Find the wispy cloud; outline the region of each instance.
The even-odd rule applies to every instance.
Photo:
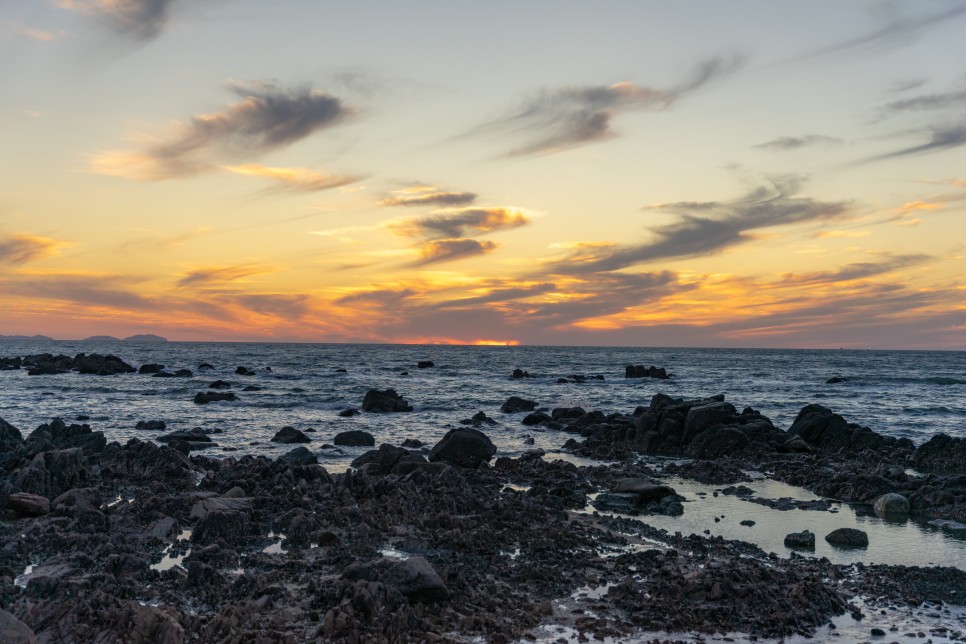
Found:
[[[192,270],[178,280],[177,286],[182,288],[189,287],[206,286],[210,284],[220,284],[237,281],[255,275],[275,272],[273,268],[253,265],[237,265],[235,266],[205,267]]]
[[[498,245],[491,241],[481,241],[473,239],[441,239],[427,242],[418,247],[422,258],[413,264],[417,267],[435,263],[448,262],[489,253],[496,249]]]
[[[27,298],[73,302],[88,307],[100,306],[132,310],[154,310],[159,308],[158,302],[137,293],[134,288],[139,281],[128,277],[106,274],[57,273],[53,274],[11,274],[0,278],[0,292]]]
[[[255,156],[286,147],[320,130],[343,122],[354,113],[336,97],[316,89],[305,88],[285,89],[270,83],[230,84],[231,91],[240,97],[240,101],[230,104],[222,111],[193,117],[186,123],[178,123],[168,135],[158,138],[141,137],[143,143],[135,150],[107,152],[93,156],[92,163],[94,171],[139,180],[160,180],[194,175],[219,169],[231,160]]]
[[[928,141],[919,145],[911,146],[866,159],[865,162],[884,160],[943,151],[960,147],[966,144],[966,121],[957,124],[936,126],[932,127],[927,130]]]
[[[649,206],[647,210],[669,213],[678,216],[678,221],[652,229],[655,238],[643,244],[605,247],[596,253],[579,249],[580,261],[576,261],[573,256],[549,266],[548,270],[562,274],[613,271],[652,261],[690,257],[713,254],[751,239],[750,231],[770,227],[838,217],[849,211],[846,202],[825,202],[806,197],[795,196],[801,189],[801,179],[797,177],[774,178],[770,185],[759,187],[741,198],[730,202],[682,202]]]
[[[899,5],[878,5],[887,7],[882,26],[850,39],[842,41],[806,54],[806,57],[842,52],[878,51],[898,47],[908,42],[930,28],[966,15],[966,3],[956,2],[941,11],[917,15],[903,16],[892,10]],[[933,6],[911,2],[908,6]]]
[[[822,135],[804,135],[806,136],[794,137],[790,136],[780,137],[764,143],[753,146],[754,148],[772,151],[784,151],[797,149],[810,146],[821,145],[838,145],[844,143],[843,139]]]
[[[0,264],[19,265],[56,254],[60,248],[67,244],[64,242],[44,237],[21,234],[0,236]]]
[[[713,58],[700,63],[689,75],[673,87],[662,89],[638,85],[627,81],[605,86],[575,87],[544,91],[529,100],[516,113],[483,126],[477,131],[502,130],[528,139],[524,144],[511,150],[508,156],[522,156],[552,153],[578,146],[603,141],[616,136],[611,124],[619,115],[635,111],[666,111],[681,98],[714,80],[733,72],[742,66],[744,58],[736,55]]]
[[[803,274],[787,274],[783,276],[783,282],[796,285],[827,283],[840,283],[866,279],[933,261],[936,258],[923,254],[913,254],[897,255],[885,254],[885,259],[874,262],[858,262],[847,265],[833,271],[828,271]]]
[[[952,108],[959,108],[966,105],[966,89],[948,92],[927,94],[889,102],[883,106],[882,112],[886,114],[914,111],[922,111]]]
[[[487,233],[520,227],[528,224],[530,220],[523,209],[508,207],[473,207],[469,208],[439,210],[430,215],[391,223],[390,227],[400,235],[416,237],[420,236],[434,238],[457,238],[469,233]]]
[[[304,168],[270,167],[252,163],[238,165],[224,166],[225,170],[240,175],[271,179],[275,184],[272,190],[279,191],[304,192],[315,192],[345,186],[362,180],[363,176],[354,176],[334,175]]]
[[[55,39],[58,34],[51,32],[29,27],[16,21],[0,19],[0,33],[7,31],[32,40],[40,42],[49,42]]]
[[[148,41],[158,37],[169,22],[172,8],[178,0],[60,0],[59,7],[83,13],[104,19],[111,28],[121,35],[140,41]]]
[[[456,192],[443,189],[436,186],[422,185],[415,185],[396,190],[379,201],[382,206],[417,206],[452,207],[465,206],[471,204],[476,200],[478,194],[471,192]]]
[[[262,315],[279,317],[289,320],[296,320],[308,314],[310,310],[310,298],[303,294],[268,294],[257,293],[253,294],[241,294],[230,297],[229,299],[249,310]]]

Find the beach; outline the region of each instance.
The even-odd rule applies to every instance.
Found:
[[[912,421],[897,413],[891,426],[865,427],[834,407],[839,397],[852,399],[850,410],[872,405],[885,385],[868,381],[881,360],[901,367],[893,398],[956,410],[957,354],[949,354],[949,371],[912,369],[923,355],[846,356],[843,365],[809,368],[836,359],[833,351],[734,359],[734,355],[622,349],[277,346],[109,345],[84,354],[12,352],[37,346],[5,346],[4,396],[33,392],[36,400],[3,407],[0,500],[4,546],[0,552],[0,633],[10,641],[290,641],[676,641],[829,639],[890,641],[919,633],[935,642],[960,640],[966,630],[966,484],[962,475],[966,443],[944,413],[947,431],[908,436]],[[741,364],[745,377],[787,381],[779,417],[762,402],[781,397],[780,388],[753,396],[734,370],[711,384],[697,370],[715,361]],[[640,363],[665,369],[670,378],[633,377]],[[776,360],[795,360],[800,374],[767,373]],[[206,394],[232,394],[236,398],[198,402]],[[826,394],[796,405],[800,392]],[[28,402],[35,421],[23,420]]]

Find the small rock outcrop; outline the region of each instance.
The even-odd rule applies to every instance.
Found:
[[[829,543],[836,546],[851,548],[865,548],[869,546],[869,541],[867,533],[861,530],[853,528],[839,528],[826,535],[825,540]]]
[[[809,530],[805,530],[797,533],[791,533],[785,536],[784,541],[784,545],[789,548],[793,549],[814,550],[815,546],[815,534]]]
[[[209,391],[207,392],[198,392],[194,398],[194,403],[199,404],[207,404],[212,402],[227,401],[235,401],[239,399],[233,392],[219,392]]]
[[[410,412],[414,409],[408,402],[393,389],[385,390],[369,390],[365,395],[362,405],[362,410],[368,412],[380,413],[399,412]]]
[[[650,366],[646,367],[642,365],[629,365],[625,367],[625,378],[644,378],[644,377],[660,379],[668,379],[673,376],[667,372],[665,368],[661,367]]]
[[[529,400],[516,396],[512,396],[506,400],[500,408],[500,411],[504,413],[531,412],[536,408],[537,404],[535,401]]]
[[[351,430],[336,434],[332,442],[338,446],[375,446],[375,440],[372,434],[361,430]]]

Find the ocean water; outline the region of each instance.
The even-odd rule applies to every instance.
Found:
[[[376,441],[397,444],[410,437],[431,445],[459,421],[481,410],[500,423],[485,430],[502,454],[515,455],[530,447],[523,441],[532,436],[535,445],[563,458],[560,447],[570,435],[521,425],[522,414],[501,415],[499,407],[511,394],[533,399],[542,407],[579,406],[589,410],[630,413],[659,392],[678,397],[701,397],[721,393],[740,410],[749,405],[769,416],[778,427],[786,430],[804,404],[820,403],[853,421],[885,434],[910,438],[919,445],[937,432],[966,437],[966,352],[643,348],[229,343],[28,342],[0,341],[0,357],[40,353],[112,353],[134,366],[157,362],[172,370],[186,368],[193,370],[194,378],[160,378],[135,374],[101,377],[74,373],[51,376],[27,376],[26,370],[0,372],[0,416],[26,433],[55,416],[70,420],[85,414],[93,428],[104,432],[109,440],[152,439],[160,433],[134,429],[140,420],[165,420],[169,431],[198,427],[219,432],[208,455],[262,454],[275,457],[292,447],[269,442],[277,430],[287,425],[313,431],[310,446],[327,468],[339,472],[365,448],[321,449],[339,432],[357,428],[374,434]],[[415,407],[412,413],[365,414],[343,419],[336,414],[347,407],[359,408],[367,390],[393,388]],[[218,379],[229,381],[240,401],[197,405],[191,399]],[[660,365],[675,375],[669,380],[623,378],[627,364]],[[573,374],[602,375],[606,380],[560,385],[556,379]],[[534,378],[510,379],[513,368],[526,369]],[[234,375],[238,365],[257,373],[249,377]],[[833,385],[824,382],[836,374],[849,380]],[[435,367],[418,369],[419,360],[433,360]],[[246,385],[257,385],[261,391],[241,392]],[[213,364],[214,370],[198,371],[201,363]]]

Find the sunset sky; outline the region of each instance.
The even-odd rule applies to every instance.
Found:
[[[296,0],[0,0],[0,334],[44,334],[59,338],[156,333],[174,340],[368,341],[727,347],[966,348],[966,1],[721,1],[335,2]]]

